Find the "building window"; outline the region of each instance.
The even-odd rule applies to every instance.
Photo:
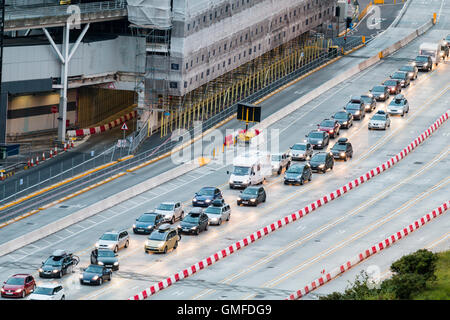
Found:
[[[171,65],[171,69],[174,70],[179,70],[179,64],[173,63]]]
[[[246,51],[244,51],[243,54],[244,58],[246,55]]]
[[[296,16],[296,10],[294,10],[294,14],[292,15]]]
[[[203,22],[206,22],[206,16],[203,17]]]
[[[186,65],[186,71],[188,68],[189,64],[187,62]]]
[[[241,57],[241,54],[239,54],[239,61]]]
[[[306,25],[308,25],[308,18],[306,21]]]
[[[217,11],[215,11],[215,18],[217,18]]]
[[[204,55],[202,53],[202,61],[204,61]]]
[[[219,48],[219,54],[221,51],[221,45]]]
[[[190,24],[188,24],[187,29],[189,32],[190,28]]]
[[[196,80],[194,81],[198,81],[198,75],[196,75]]]
[[[170,88],[175,89],[177,88],[177,82],[172,82],[172,81],[169,83],[170,87]]]
[[[252,52],[252,48],[250,48],[249,50],[249,54],[250,56]]]
[[[227,44],[225,42],[224,47],[224,52],[227,48]]]
[[[248,34],[246,32],[245,36],[245,40],[249,39],[248,38]]]
[[[184,88],[187,88],[187,84],[188,85],[186,80],[184,83]]]
[[[191,60],[191,64],[190,62],[191,68],[193,65],[193,60]]]
[[[242,42],[242,34],[240,37],[240,42]]]
[[[256,46],[255,44],[253,51],[256,52]]]
[[[210,72],[210,69],[207,69],[206,75],[209,76]]]
[[[258,45],[258,50],[261,50],[261,44]]]
[[[228,63],[229,66],[231,63],[231,58],[229,58]]]
[[[203,79],[203,74],[205,73],[201,72],[201,79]]]
[[[295,32],[295,26],[293,26],[292,32]]]
[[[226,5],[225,12],[228,12],[229,5]]]
[[[225,68],[226,63],[227,62],[223,61],[223,68]]]
[[[212,12],[210,15],[210,22],[212,19]]]

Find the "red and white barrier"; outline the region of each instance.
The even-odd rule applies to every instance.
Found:
[[[120,125],[126,121],[130,120],[136,117],[137,115],[137,111],[135,110],[107,124],[95,127],[87,128],[86,129],[70,130],[67,131],[67,135],[68,137],[83,136],[88,135],[95,134],[107,131],[115,127]]]
[[[296,212],[284,217],[273,223],[263,228],[241,240],[187,268],[153,285],[139,293],[127,299],[130,300],[142,300],[168,287],[174,283],[181,280],[230,255],[240,249],[252,243],[266,235],[296,220],[301,218],[327,203],[339,197],[379,174],[388,169],[401,160],[432,134],[435,131],[448,119],[450,110],[448,110],[441,116],[426,130],[399,153],[386,162],[362,175],[328,195],[326,195]]]
[[[298,290],[289,296],[286,300],[294,300],[302,297],[333,279],[339,275],[345,272],[362,261],[388,247],[397,241],[405,237],[425,224],[435,218],[443,214],[450,206],[450,200],[449,200],[431,212],[394,234],[380,242],[372,246],[368,249],[354,257],[325,275],[313,281],[302,289]]]

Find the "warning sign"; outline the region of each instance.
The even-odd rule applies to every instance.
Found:
[[[126,124],[127,123],[123,123],[122,128],[121,126],[121,130],[128,130],[128,128]]]

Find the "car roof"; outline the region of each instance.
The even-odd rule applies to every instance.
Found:
[[[339,138],[337,142],[340,143],[344,143],[342,144],[346,143],[345,144],[349,142],[348,139],[349,138],[341,137],[343,138]]]
[[[202,187],[201,190],[214,190],[218,188],[215,187]]]
[[[395,97],[396,100],[401,100],[405,99],[405,96],[402,94],[397,94]]]
[[[26,278],[24,277],[32,276],[31,274],[15,274],[10,277],[12,278]]]
[[[158,230],[161,232],[165,232],[174,231],[171,229],[176,229],[169,224],[167,223],[163,223],[165,224],[161,224],[157,229]]]
[[[55,256],[63,256],[67,254],[65,250],[58,249],[54,251],[52,255]]]
[[[246,187],[246,189],[258,189],[262,187],[259,186],[250,186]]]
[[[153,211],[149,212],[146,212],[141,215],[157,215],[159,214]]]
[[[46,283],[42,283],[37,286],[37,287],[48,288],[54,288],[60,286],[61,286],[61,284],[52,282],[44,282]]]
[[[172,205],[178,202],[172,201],[166,201],[161,203],[162,204],[172,204]]]
[[[203,209],[201,208],[195,207],[191,209],[189,213],[190,214],[198,214],[203,212]]]

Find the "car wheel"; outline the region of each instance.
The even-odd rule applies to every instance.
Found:
[[[226,220],[227,221],[231,220],[230,219],[230,214],[229,214]]]
[[[125,244],[125,248],[128,248],[129,244],[129,243],[128,239]]]
[[[112,271],[109,275],[108,281],[111,281],[112,279]]]
[[[163,251],[164,253],[165,254],[166,254],[168,249],[167,246],[165,246]]]
[[[277,173],[279,176],[281,173],[281,168],[280,168]]]
[[[266,202],[266,195],[263,200],[263,202]]]
[[[204,230],[205,231],[209,230],[208,229],[208,224],[206,224]]]
[[[221,225],[222,224],[222,220],[220,219],[219,218],[218,224]]]
[[[65,300],[65,296],[63,295],[61,298],[61,300]]]
[[[195,233],[197,234],[195,235],[199,235],[200,231],[199,228],[197,228]]]
[[[24,298],[25,298],[26,294],[24,289],[22,292],[22,293],[21,297]]]
[[[303,179],[301,179],[299,184],[302,185],[303,185]]]
[[[62,270],[61,270],[58,275],[58,278],[62,278],[63,274]]]
[[[184,217],[184,211],[182,211],[180,217],[180,222]]]
[[[311,174],[308,179],[308,181],[311,181],[312,179],[312,174]]]
[[[118,246],[115,246],[114,251],[116,254],[118,251]]]
[[[344,160],[346,163],[347,159],[347,156],[345,156]]]
[[[145,250],[145,253],[148,254],[149,253],[148,250]]]
[[[176,223],[175,222],[175,218],[173,215],[172,218],[170,222],[172,224]]]
[[[405,113],[404,111],[401,116],[404,117]]]
[[[103,278],[99,278],[99,285],[102,285],[103,281]]]

